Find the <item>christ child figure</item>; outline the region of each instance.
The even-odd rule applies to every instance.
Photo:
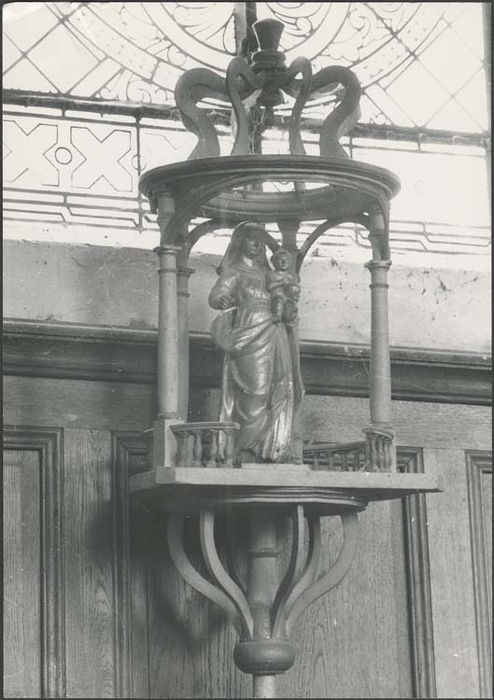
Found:
[[[286,248],[280,248],[275,251],[271,258],[274,269],[269,271],[266,278],[267,290],[271,295],[272,311],[275,322],[282,322],[292,325],[298,323],[298,302],[300,294],[300,288],[298,276],[290,271],[292,260],[292,255]]]

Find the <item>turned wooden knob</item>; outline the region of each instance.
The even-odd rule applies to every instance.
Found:
[[[243,641],[237,644],[234,650],[234,659],[235,663],[240,670],[246,673],[258,675],[272,675],[282,673],[289,669],[293,665],[295,658],[295,653],[292,645],[287,641],[276,639],[255,639],[253,640]]]
[[[258,42],[259,50],[277,51],[278,49],[280,39],[284,29],[284,24],[278,20],[272,19],[263,19],[255,22],[252,27],[255,35]]]

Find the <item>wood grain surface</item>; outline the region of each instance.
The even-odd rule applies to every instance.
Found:
[[[106,381],[110,383],[129,382],[156,385],[157,330],[125,327],[24,320],[5,318],[4,323],[4,373],[10,375]],[[392,394],[396,399],[489,405],[492,399],[491,368],[488,355],[478,352],[451,352],[440,350],[399,347],[391,347]],[[323,395],[368,396],[369,346],[361,343],[315,342],[301,341],[301,367],[307,392]],[[209,333],[190,332],[189,336],[191,357],[190,378],[195,386],[212,387],[220,386],[223,360],[222,353],[213,345]]]
[[[3,483],[4,489],[3,534],[4,560],[4,696],[12,698],[34,698],[41,697],[42,682],[41,675],[41,593],[40,586],[41,580],[39,563],[41,559],[40,496],[40,456],[36,450],[5,450]]]
[[[392,406],[392,422],[396,435],[397,446],[444,448],[449,449],[491,449],[491,411],[488,407],[393,401]],[[302,410],[302,435],[316,441],[340,442],[361,439],[363,427],[367,426],[369,422],[368,403],[364,400],[344,397],[330,397],[306,396]]]
[[[195,593],[179,576],[171,562],[166,545],[165,516],[142,507],[127,509],[127,476],[145,469],[145,448],[139,433],[150,427],[156,410],[153,389],[140,384],[15,377],[5,377],[5,421],[16,426],[58,426],[64,428],[65,477],[63,530],[67,697],[145,697],[166,698],[251,697],[251,681],[231,663],[236,636],[221,611]],[[413,689],[402,507],[399,502],[373,504],[360,517],[361,537],[357,557],[347,577],[335,590],[315,603],[300,618],[294,639],[298,654],[294,668],[278,681],[280,697],[412,697]],[[480,697],[465,450],[490,450],[490,412],[486,407],[394,401],[393,410],[398,444],[423,450],[425,474],[441,476],[444,493],[427,496],[427,511],[434,641],[438,697]],[[28,623],[13,603],[6,625],[9,641],[6,658],[13,697],[39,697],[42,615],[39,605],[40,559],[40,480],[38,454],[25,450],[7,452],[5,534],[10,539],[7,572],[29,571],[28,582],[8,591],[8,600],[24,599]],[[307,396],[303,414],[303,435],[314,440],[339,442],[360,439],[368,420],[368,401],[352,397]],[[191,415],[197,421],[217,418],[219,391],[194,388]],[[324,569],[337,555],[341,533],[337,517],[324,522]],[[198,534],[191,519],[187,532],[187,546],[193,560],[198,561]],[[29,671],[19,673],[18,657]]]
[[[115,532],[115,547],[113,561],[113,571],[115,598],[114,616],[115,620],[115,655],[116,695],[123,697],[149,697],[149,653],[147,627],[148,623],[148,605],[145,552],[148,535],[145,514],[130,508],[128,496],[128,481],[130,476],[148,468],[146,451],[147,447],[139,433],[117,431],[112,434],[112,484],[113,496],[112,503]]]
[[[65,566],[67,677],[67,697],[93,697],[97,698],[114,697],[115,684],[114,663],[114,602],[112,572],[112,559],[114,548],[111,505],[112,488],[111,479],[111,446],[109,433],[105,431],[69,429],[65,431]]]
[[[472,561],[479,667],[480,698],[492,698],[492,456],[486,453],[478,452],[467,452],[467,478],[470,524],[470,538],[472,550]]]
[[[475,623],[475,614],[468,507],[465,452],[458,450],[424,449],[424,467],[427,472],[437,474],[442,480],[444,490],[442,494],[426,495],[428,519],[432,600],[434,627],[434,640],[436,667],[437,693],[439,698],[479,698],[478,656]]]
[[[151,426],[156,413],[155,393],[152,387],[142,385],[121,383],[113,385],[105,382],[21,377],[4,377],[4,421],[12,425],[61,426],[69,428],[88,428],[102,430],[145,430]]]
[[[294,640],[297,651],[295,665],[278,683],[280,697],[347,698],[358,697],[412,697],[410,654],[408,635],[405,571],[402,537],[401,503],[374,504],[359,516],[359,545],[356,558],[346,578],[332,591],[311,606],[300,618]],[[341,542],[341,527],[336,517],[323,520],[323,571],[336,558]]]

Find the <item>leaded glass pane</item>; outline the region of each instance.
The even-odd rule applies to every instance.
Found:
[[[364,88],[361,122],[477,132],[486,129],[488,109],[483,62],[482,3],[388,3],[380,2],[358,3],[316,3],[306,2],[278,3],[258,2],[257,6],[259,18],[273,17],[284,22],[287,27],[281,38],[281,48],[287,52],[287,59],[291,60],[302,53],[311,59],[315,69],[335,64],[345,65],[355,71]],[[476,88],[469,88],[473,80]]]
[[[487,106],[483,62],[482,3],[385,3],[313,2],[269,3],[257,2],[258,18],[274,17],[286,23],[281,43],[289,61],[302,54],[312,60],[315,69],[335,64],[348,66],[355,71],[364,88],[361,122],[478,132],[487,129]],[[223,74],[235,50],[234,3],[173,2],[49,3],[14,2],[4,6],[4,87],[97,99],[173,105],[174,84],[185,69],[205,65]]]
[[[187,158],[197,141],[168,110],[167,118],[151,119],[120,113],[127,103],[172,106],[175,82],[185,69],[205,65],[223,74],[234,51],[234,3],[124,3],[18,2],[4,5],[4,87],[20,91],[75,97],[72,110],[8,107],[4,125],[4,205],[9,234],[40,240],[59,240],[153,247],[157,240],[157,227],[148,205],[137,193],[138,176],[144,169]],[[275,16],[287,25],[282,40],[289,61],[303,53],[313,60],[315,69],[336,64],[352,67],[364,86],[360,123],[409,127],[403,141],[346,137],[341,144],[353,158],[390,168],[402,179],[402,191],[393,203],[391,233],[392,254],[435,253],[486,261],[490,246],[485,142],[488,125],[483,54],[482,9],[480,3],[257,3],[258,17]],[[339,247],[356,257],[368,258],[370,241],[359,226],[345,225],[323,235],[316,249],[330,255]],[[426,134],[428,129],[474,132],[479,146],[467,148],[447,142],[433,145],[417,137],[418,126]],[[275,130],[264,132],[265,153],[287,152],[287,135]],[[81,111],[77,98],[113,102],[112,114]],[[230,152],[232,140],[230,128],[218,126],[222,154]],[[306,131],[304,137],[307,154],[318,154],[317,135]],[[319,118],[328,111],[314,103],[305,116]],[[306,225],[300,233],[301,242],[312,227]],[[287,187],[286,183],[275,183],[278,190]],[[201,243],[211,245],[210,236]]]

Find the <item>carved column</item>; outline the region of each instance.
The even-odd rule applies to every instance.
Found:
[[[154,249],[159,257],[159,310],[158,333],[158,397],[159,415],[168,418],[174,418],[178,417],[179,393],[179,386],[178,379],[179,367],[178,346],[179,342],[178,327],[177,272],[177,255],[180,249],[176,246],[164,245]]]
[[[387,282],[387,274],[391,261],[371,261],[365,265],[371,271],[371,351],[370,374],[370,411],[372,425],[378,425],[389,426],[391,419],[391,380],[388,323],[388,304],[387,291],[389,286]]]
[[[297,274],[297,264],[299,251],[297,245],[297,235],[300,228],[300,221],[294,220],[278,220],[277,224],[282,236],[282,246],[290,252],[292,257],[291,272]],[[303,440],[302,429],[300,423],[300,409],[293,418],[292,443],[292,460],[296,463],[303,463]],[[296,349],[296,356],[300,357],[300,348],[299,329],[297,325],[286,328],[290,339]],[[299,368],[294,368],[294,372],[299,370]]]
[[[389,341],[388,298],[388,286],[387,275],[391,264],[387,242],[386,224],[382,212],[373,212],[370,216],[370,236],[373,248],[373,259],[365,265],[371,272],[371,342],[370,365],[370,426],[366,431],[371,457],[371,470],[396,471],[395,449],[392,445],[394,435],[391,424],[391,371]],[[388,446],[385,456],[382,438]],[[380,441],[376,447],[375,438]],[[383,454],[376,456],[376,450]]]
[[[158,214],[157,219],[161,234],[161,243],[155,250],[158,256],[159,291],[158,304],[158,352],[157,363],[158,385],[158,415],[153,426],[153,468],[174,465],[175,440],[169,425],[177,423],[179,416],[179,342],[178,319],[177,274],[177,256],[180,250],[178,246],[168,244],[169,236],[168,226],[174,210],[173,201],[168,197],[160,197],[158,201]]]
[[[185,255],[182,251],[178,258],[177,281],[178,307],[178,325],[179,365],[178,371],[179,385],[178,412],[181,419],[187,422],[188,416],[189,378],[189,330],[188,326],[189,314],[189,279],[194,270],[186,265],[187,261]]]

